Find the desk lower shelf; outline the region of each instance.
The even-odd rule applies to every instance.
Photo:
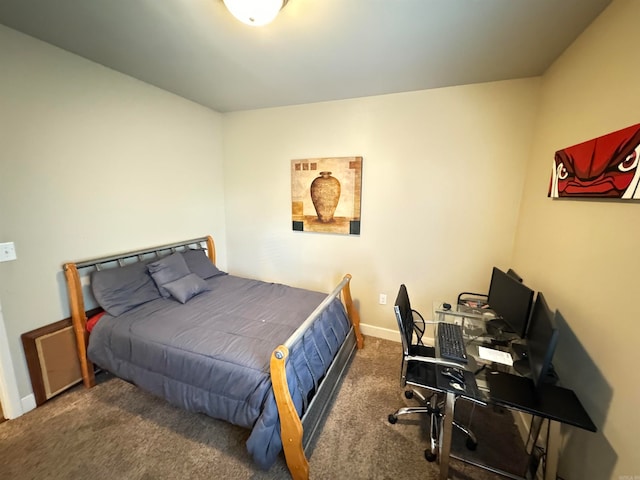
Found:
[[[501,405],[541,417],[572,425],[589,431],[596,432],[597,428],[582,405],[575,393],[571,390],[554,385],[544,385],[540,388],[536,389],[531,379],[502,372],[491,372],[486,376],[492,402]]]

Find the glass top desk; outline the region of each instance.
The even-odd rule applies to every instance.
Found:
[[[449,322],[461,325],[469,361],[465,378],[475,382],[477,387],[468,388],[463,393],[449,385],[448,380],[438,377],[438,389],[446,395],[445,414],[442,425],[438,458],[440,469],[440,480],[448,480],[449,456],[512,479],[526,479],[530,469],[526,468],[522,475],[479,463],[451,453],[455,404],[459,397],[485,405],[498,405],[512,410],[521,411],[533,416],[531,437],[533,441],[525,453],[532,461],[532,452],[544,420],[548,421],[548,429],[544,478],[548,480],[556,480],[560,440],[560,425],[564,423],[595,432],[596,427],[573,391],[554,384],[547,384],[535,390],[531,379],[521,375],[510,363],[514,356],[518,358],[519,348],[514,352],[513,346],[524,346],[516,341],[506,342],[503,335],[496,339],[495,335],[487,333],[487,325],[496,318],[492,311],[484,309],[464,309],[452,304],[450,309],[442,309],[442,303],[434,303],[433,316],[435,322]],[[502,359],[506,356],[505,364],[495,361],[494,356]],[[489,355],[482,349],[487,347]]]

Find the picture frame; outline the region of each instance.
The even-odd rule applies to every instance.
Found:
[[[333,157],[291,160],[291,185],[292,229],[296,231],[356,235],[360,235],[362,172],[362,156]]]

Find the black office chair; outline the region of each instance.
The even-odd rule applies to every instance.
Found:
[[[425,329],[425,321],[421,314],[411,307],[406,287],[403,283],[400,288],[394,307],[395,314],[400,333],[403,352],[400,381],[403,388],[409,385],[418,389],[405,390],[405,398],[410,399],[417,396],[422,405],[415,407],[403,407],[388,416],[388,421],[394,425],[397,421],[399,416],[409,414],[426,414],[430,416],[430,448],[425,451],[425,458],[431,462],[437,459],[438,454],[440,426],[444,413],[444,394],[436,388],[436,365],[451,365],[448,361],[436,358],[435,347],[423,345],[422,339]],[[454,421],[452,424],[467,435],[467,448],[474,450],[477,446],[477,441],[475,436],[470,430]],[[426,397],[422,394],[422,390],[430,391],[430,395]],[[414,322],[414,314],[419,319]]]

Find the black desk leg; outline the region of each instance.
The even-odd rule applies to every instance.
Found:
[[[543,417],[534,416],[532,420],[529,436],[526,447],[526,451],[529,456],[529,470],[533,466],[535,466],[536,458],[535,448],[545,420],[548,420],[547,425],[546,440],[544,443],[545,452],[544,471],[544,480],[556,480],[557,476],[557,467],[559,458],[560,440],[560,423]],[[537,470],[531,474],[535,477]]]
[[[532,416],[527,441],[525,446],[525,450],[528,456],[528,462],[527,469],[534,478],[539,467],[540,457],[536,453],[537,442],[543,424],[545,420],[543,417],[536,416]]]

